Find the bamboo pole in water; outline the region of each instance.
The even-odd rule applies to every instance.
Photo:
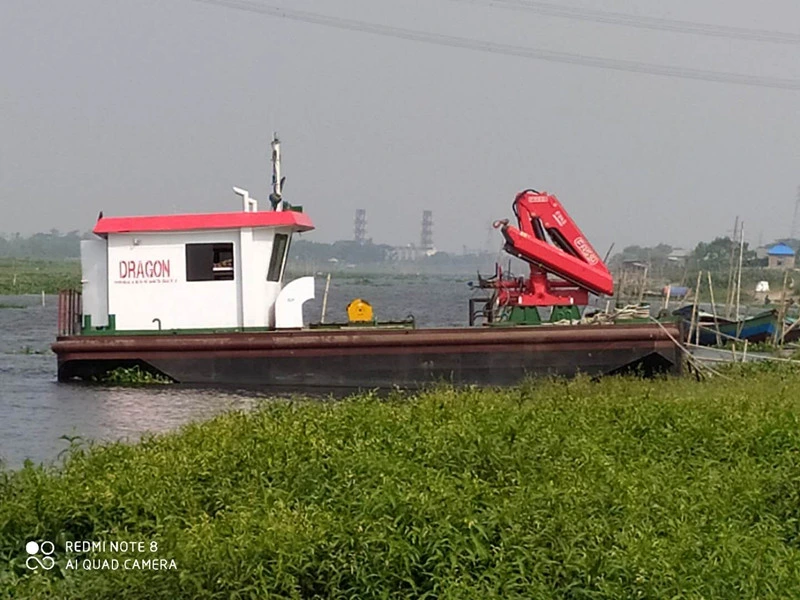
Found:
[[[780,298],[780,305],[778,311],[778,320],[773,338],[774,345],[783,344],[783,336],[784,338],[783,325],[785,316],[786,296],[786,292],[789,273],[787,269],[784,274]]]
[[[707,273],[710,296],[713,318],[714,318],[716,333],[716,340],[717,346],[721,346],[721,340],[718,317],[717,315],[714,296],[712,280],[710,270]]]
[[[691,316],[689,333],[689,339],[690,341],[693,333],[695,334],[695,343],[699,346],[699,327],[696,322],[698,305],[698,300],[701,281],[702,271],[698,272],[696,285],[694,293],[694,298]]]
[[[321,323],[325,323],[325,318],[327,306],[327,302],[330,283],[331,278],[331,274],[328,272],[323,298],[322,310],[321,315]]]
[[[739,325],[737,328],[737,338],[741,333],[742,323],[739,316],[740,308],[741,286],[742,267],[743,257],[743,245],[744,247],[743,230],[744,225],[743,221],[740,225],[740,245],[736,294],[736,319],[739,320]]]
[[[800,318],[799,318],[793,322],[790,326],[783,331],[783,334],[784,340],[786,335],[796,329],[800,323]]]
[[[727,317],[731,318],[731,310],[733,302],[733,286],[734,276],[735,254],[735,244],[737,240],[738,228],[738,214],[735,220],[729,260],[729,271],[728,282],[726,290],[726,304],[725,308]]]
[[[645,290],[647,280],[648,270],[648,266],[646,265],[643,272],[639,294],[637,304],[641,305],[643,301]]]
[[[620,275],[620,282],[619,286],[617,290],[617,296],[615,304],[616,304],[615,308],[621,306],[624,302],[623,298],[624,296],[624,289],[626,284],[627,274],[626,270],[623,268]]]

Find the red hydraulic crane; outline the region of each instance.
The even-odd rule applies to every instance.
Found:
[[[480,287],[494,289],[493,305],[497,307],[575,307],[588,305],[589,294],[613,295],[613,278],[600,257],[554,195],[533,190],[525,190],[516,196],[513,207],[519,226],[514,228],[507,220],[494,222],[494,227],[500,228],[505,240],[505,251],[529,263],[531,272],[528,278],[505,278],[498,264],[495,276],[487,279],[479,278]]]

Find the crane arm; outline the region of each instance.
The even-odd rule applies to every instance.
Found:
[[[531,264],[533,269],[538,267],[582,288],[599,295],[613,295],[613,278],[604,263],[578,227],[554,195],[527,190],[517,195],[513,205],[519,224],[519,228],[501,222],[501,230],[506,241],[505,250]]]

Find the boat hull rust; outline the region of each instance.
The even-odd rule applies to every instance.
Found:
[[[672,338],[683,339],[679,325],[635,324],[627,325],[546,326],[509,328],[392,330],[361,329],[157,335],[61,336],[52,347],[58,358],[58,376],[61,381],[99,376],[117,367],[137,364],[183,383],[298,388],[416,388],[436,382],[447,382],[459,385],[513,385],[530,376],[573,376],[579,373],[602,375],[637,369],[647,374],[662,372],[679,373],[682,368],[682,349]]]

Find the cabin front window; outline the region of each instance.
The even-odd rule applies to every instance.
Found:
[[[203,243],[199,244],[186,244],[186,281],[203,281],[234,280],[234,272],[233,243]]]
[[[285,262],[285,257],[288,249],[289,235],[285,234],[276,234],[274,237],[273,247],[267,277],[268,281],[276,282],[280,281],[283,273],[283,269]]]

